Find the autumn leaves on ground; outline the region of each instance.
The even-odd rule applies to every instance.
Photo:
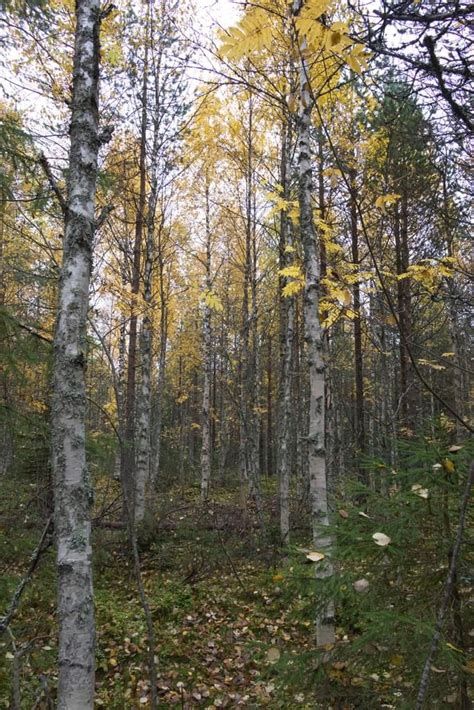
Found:
[[[469,500],[474,479],[470,333],[472,322],[470,206],[470,7],[458,0],[356,3],[345,0],[263,0],[229,4],[202,0],[3,0],[0,16],[0,654],[0,707],[67,710],[224,707],[337,710],[435,710],[451,706],[471,710],[472,655]]]
[[[288,676],[289,690],[276,694],[276,668],[285,654],[290,675],[300,675],[297,658],[312,648],[313,625],[304,610],[309,602],[297,596],[291,600],[285,586],[293,574],[312,576],[302,563],[303,553],[294,567],[273,552],[261,535],[251,510],[246,520],[228,492],[219,502],[201,506],[192,488],[182,495],[179,491],[142,535],[143,574],[156,625],[160,707],[291,707],[293,702],[302,708],[312,695],[307,666],[301,676],[301,688]],[[118,530],[108,530],[103,520],[104,527],[96,530],[95,592],[98,642],[96,705],[114,709],[148,706],[149,700],[146,658],[146,635],[126,542]],[[43,688],[49,687],[52,698],[56,681],[56,639],[54,563],[52,549],[45,559],[16,624],[17,646],[28,650],[20,672],[24,696],[24,707],[31,707]],[[2,605],[9,597],[34,545],[35,499],[25,489],[25,503],[11,515],[2,516],[2,559],[10,571],[3,579],[1,593]],[[0,705],[7,708],[13,657],[9,640],[3,645]],[[114,493],[106,483],[111,502]],[[37,707],[49,707],[44,699]]]
[[[205,504],[200,503],[198,486],[188,484],[157,495],[155,513],[146,518],[138,535],[143,579],[156,631],[156,658],[159,707],[210,708],[348,708],[412,708],[423,660],[418,649],[431,638],[430,610],[445,582],[446,566],[443,550],[443,527],[453,511],[445,507],[447,490],[453,485],[456,472],[470,457],[462,448],[426,468],[430,445],[412,453],[413,474],[387,472],[401,489],[381,505],[368,495],[364,512],[357,503],[337,508],[336,515],[338,584],[325,591],[337,599],[336,644],[325,656],[314,645],[314,612],[323,589],[315,587],[314,565],[320,556],[308,547],[306,503],[292,508],[295,544],[283,550],[280,545],[275,480],[266,480],[263,490],[263,530],[253,505],[242,510],[238,488],[232,479]],[[93,538],[97,639],[96,706],[119,710],[150,706],[146,628],[126,533],[122,524],[119,483],[103,477],[97,479]],[[0,707],[10,707],[11,688],[16,672],[21,686],[22,708],[54,708],[57,677],[56,573],[52,546],[45,550],[31,586],[27,589],[9,638],[3,637],[0,683]],[[39,538],[48,493],[30,476],[29,482],[8,481],[1,510],[2,607],[6,607],[28,564],[28,559]],[[432,707],[458,707],[459,677],[469,677],[474,668],[458,645],[445,640],[434,667]],[[473,590],[465,570],[458,588],[459,602],[464,606]],[[456,629],[449,624],[448,638],[459,639]]]

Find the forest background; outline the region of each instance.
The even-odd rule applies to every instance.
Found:
[[[2,538],[0,706],[13,708],[172,707],[470,708],[469,679],[472,674],[468,504],[472,485],[471,306],[470,170],[472,85],[469,5],[457,2],[357,4],[319,0],[206,5],[188,0],[100,5],[96,0],[21,2],[3,2],[1,15],[0,180],[0,534]]]

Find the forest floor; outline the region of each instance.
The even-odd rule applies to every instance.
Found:
[[[155,623],[158,684],[160,707],[203,708],[340,708],[399,708],[403,687],[399,657],[394,657],[390,667],[378,668],[376,653],[369,670],[333,658],[323,664],[314,650],[314,628],[312,618],[313,566],[305,564],[304,555],[296,549],[283,555],[278,546],[276,497],[273,480],[265,493],[265,519],[270,522],[265,530],[261,530],[251,509],[245,517],[238,503],[238,490],[213,493],[213,502],[202,506],[197,488],[191,486],[162,498],[157,514],[145,522],[139,538],[143,579]],[[125,531],[112,527],[120,521],[118,483],[103,480],[96,497],[94,540],[95,597],[97,632],[97,707],[120,710],[149,707],[150,689],[148,679],[145,625]],[[22,693],[22,708],[54,708],[57,657],[56,586],[53,546],[42,557],[11,626],[14,636],[0,638],[0,707],[9,708],[15,673]],[[38,485],[14,480],[5,483],[0,513],[0,615],[6,609],[38,541],[45,516],[38,513]],[[337,627],[339,643],[348,643],[355,629]],[[298,544],[308,543],[309,533],[302,516]]]

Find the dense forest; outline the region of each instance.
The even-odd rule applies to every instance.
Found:
[[[0,22],[0,708],[73,710],[155,708],[320,708],[324,710],[471,708],[474,665],[472,534],[469,504],[474,474],[471,335],[472,331],[472,110],[473,6],[459,0],[260,0],[253,2],[190,0],[1,0]]]

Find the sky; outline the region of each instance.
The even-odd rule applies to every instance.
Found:
[[[239,3],[231,0],[197,0],[197,6],[203,10],[203,15],[209,19],[210,24],[214,21],[223,27],[227,27],[235,21],[239,13]]]

